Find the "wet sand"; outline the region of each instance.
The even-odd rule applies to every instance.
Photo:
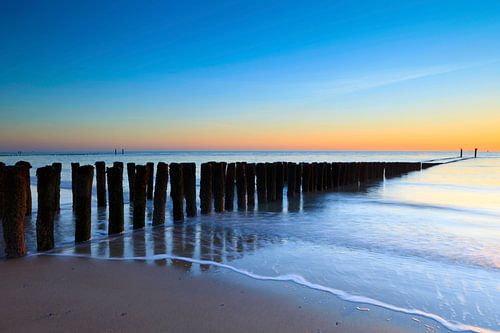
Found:
[[[194,275],[170,266],[149,265],[143,262],[112,262],[81,258],[41,256],[34,256],[16,260],[0,261],[0,293],[1,297],[0,332],[39,332],[43,331],[58,332],[138,332],[168,331],[172,332],[383,332],[424,331],[410,325],[403,327],[392,322],[386,322],[352,310],[349,315],[327,311],[319,311],[317,306],[306,301],[303,293],[285,283],[271,285],[278,293],[271,292],[266,288],[245,283],[246,277],[237,277],[229,281],[221,276],[213,275]]]

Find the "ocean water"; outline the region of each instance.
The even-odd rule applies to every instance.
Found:
[[[21,159],[32,162],[32,183],[36,181],[34,168],[57,161],[63,162],[61,201],[61,212],[56,221],[56,242],[59,248],[52,254],[86,256],[109,260],[139,260],[157,264],[162,263],[188,270],[195,274],[207,274],[220,270],[230,270],[254,279],[283,281],[322,291],[344,300],[434,319],[449,330],[500,331],[500,154],[484,153],[478,158],[443,165],[343,192],[310,193],[289,202],[285,194],[283,202],[243,212],[238,211],[188,218],[183,225],[173,225],[171,217],[171,202],[167,198],[167,222],[165,226],[151,228],[152,204],[148,203],[148,225],[144,231],[131,232],[126,171],[124,177],[126,228],[125,235],[107,238],[107,210],[93,207],[93,241],[76,247],[73,243],[74,224],[71,207],[70,161],[93,164],[96,160],[134,162],[194,162],[199,163],[212,160],[225,161],[419,161],[456,156],[451,152],[416,153],[340,152],[138,152],[115,156],[111,154],[0,156],[0,161],[10,164]],[[32,184],[34,216],[26,220],[26,238],[32,254],[35,246],[36,187]]]

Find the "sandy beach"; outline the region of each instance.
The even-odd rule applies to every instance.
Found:
[[[90,332],[294,332],[394,332],[423,331],[423,326],[418,327],[410,318],[406,318],[407,326],[402,326],[395,321],[389,322],[363,312],[349,311],[349,315],[318,310],[317,306],[306,300],[303,293],[287,284],[275,284],[271,287],[279,293],[269,292],[268,288],[244,283],[247,278],[229,280],[210,276],[195,276],[169,266],[148,265],[142,262],[112,262],[81,258],[71,258],[44,256],[33,256],[22,259],[0,262],[0,292],[4,306],[0,315],[0,332]]]

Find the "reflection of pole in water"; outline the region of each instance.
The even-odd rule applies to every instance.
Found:
[[[233,231],[231,227],[227,227],[225,231],[225,252],[226,258],[229,262],[230,261],[234,259],[234,249],[235,251],[234,242],[234,238]]]
[[[192,224],[188,224],[185,226],[185,230],[184,249],[184,255],[182,256],[189,258],[193,258],[194,254],[196,238],[196,227]],[[188,269],[188,270],[192,267],[192,263],[190,262],[185,262],[186,269]]]
[[[123,236],[118,236],[109,240],[108,239],[109,255],[112,258],[123,258],[124,256],[124,241]]]
[[[172,255],[175,256],[182,256],[183,240],[183,225],[177,224],[179,225],[174,225],[171,230],[172,230]],[[182,261],[176,259],[172,259],[172,264],[174,267],[183,268],[183,266]]]
[[[222,227],[218,225],[215,226],[213,241],[213,260],[216,262],[222,262],[222,257],[224,238],[224,231]]]
[[[212,251],[213,235],[213,229],[211,224],[207,223],[201,223],[200,247],[200,259],[205,260],[212,261],[213,259]],[[200,268],[203,272],[209,270],[210,266],[205,264],[200,264]]]
[[[159,255],[166,254],[166,247],[165,230],[165,226],[163,225],[158,225],[152,229],[153,237],[153,252],[155,255]],[[155,260],[155,264],[160,266],[164,266],[166,263],[166,259],[161,259],[159,260]]]
[[[134,257],[145,257],[146,253],[145,246],[145,231],[143,230],[133,231],[131,238],[132,236],[132,245]]]

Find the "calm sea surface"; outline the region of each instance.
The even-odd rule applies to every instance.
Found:
[[[453,156],[457,153],[389,152],[136,152],[123,155],[104,154],[0,156],[0,161],[10,164],[22,159],[32,163],[33,218],[26,220],[26,237],[31,253],[35,246],[35,226],[37,202],[35,168],[58,161],[63,163],[61,199],[61,212],[56,221],[56,241],[59,253],[70,255],[78,254],[102,258],[145,259],[151,262],[163,260],[201,274],[219,269],[230,269],[250,277],[290,281],[327,292],[349,301],[357,301],[435,319],[449,329],[500,330],[500,153],[482,153],[480,158],[442,165],[347,192],[333,192],[308,194],[288,203],[285,194],[283,203],[244,212],[233,212],[186,219],[185,224],[174,226],[168,213],[166,227],[151,228],[152,203],[148,203],[148,224],[146,231],[132,232],[126,171],[124,177],[126,234],[117,238],[107,239],[107,210],[97,210],[94,192],[93,221],[93,242],[75,248],[72,243],[74,235],[71,201],[70,162],[89,164],[102,160],[109,164],[115,161],[142,163],[151,162],[195,162],[199,164],[210,160],[259,162],[276,161],[420,161]],[[167,199],[167,208],[171,215],[171,199]],[[3,237],[0,241],[0,257],[3,253]],[[188,266],[183,258],[190,258]]]

